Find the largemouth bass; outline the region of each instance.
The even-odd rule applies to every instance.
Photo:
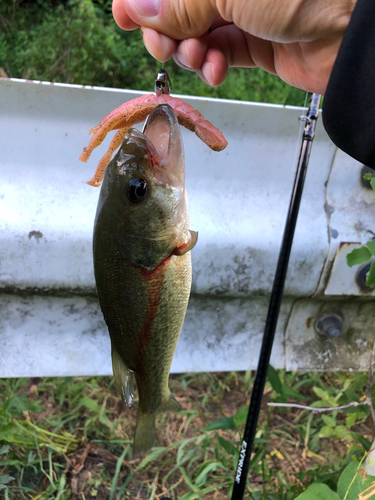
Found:
[[[99,198],[95,222],[93,244],[95,277],[100,305],[110,334],[114,377],[126,404],[131,405],[134,382],[138,388],[139,400],[134,446],[135,454],[146,451],[153,446],[155,438],[155,417],[160,412],[180,409],[180,405],[169,391],[168,382],[170,367],[185,315],[191,288],[191,264],[190,251],[197,241],[197,234],[189,230],[188,200],[185,185],[185,170],[183,145],[176,116],[170,105],[164,104],[155,108],[149,116],[143,134],[133,128],[128,131],[118,152],[106,170]]]

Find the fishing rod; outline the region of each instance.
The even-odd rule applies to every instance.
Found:
[[[290,255],[305,179],[319,112],[320,94],[312,94],[310,104],[307,115],[299,118],[305,122],[299,159],[282,241],[267,314],[261,349],[244,432],[234,483],[231,500],[242,500],[245,490],[249,466],[261,405],[269,364],[283,293]]]

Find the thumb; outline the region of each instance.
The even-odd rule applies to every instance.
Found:
[[[113,14],[118,25],[125,30],[132,30],[139,26],[151,28],[176,40],[181,40],[193,37],[198,37],[206,33],[214,21],[219,15],[219,13],[214,0],[113,0]]]

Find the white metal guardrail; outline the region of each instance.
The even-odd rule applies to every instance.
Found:
[[[105,149],[105,145],[95,150],[88,164],[79,163],[78,158],[89,137],[86,132],[119,104],[139,96],[141,92],[0,79],[0,377],[111,374],[109,338],[95,295],[91,248],[93,223],[99,190],[86,185]],[[229,144],[223,153],[213,153],[193,134],[184,130],[187,178],[192,229],[199,231],[199,243],[193,250],[193,287],[187,315],[172,367],[173,372],[243,370],[255,367],[295,169],[300,108],[200,98],[183,97],[224,132]],[[271,363],[278,368],[306,370],[367,369],[375,330],[374,291],[361,289],[356,280],[357,268],[347,268],[345,256],[352,248],[371,239],[375,226],[375,193],[361,184],[361,165],[334,147],[319,121],[304,191]]]

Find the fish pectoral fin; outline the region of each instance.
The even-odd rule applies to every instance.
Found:
[[[112,357],[112,362],[113,372],[115,380],[116,385],[118,389],[121,393],[122,398],[125,404],[129,407],[132,405],[134,397],[134,393],[136,385],[135,373],[128,368],[116,350],[113,346],[111,351]]]
[[[158,409],[158,413],[162,412],[171,411],[175,411],[173,412],[179,411],[181,410],[181,406],[179,402],[176,400],[174,395],[170,393],[169,399],[161,404]]]
[[[193,249],[196,244],[198,239],[198,232],[190,230],[190,238],[188,242],[187,243],[180,247],[176,247],[174,251],[173,252],[174,255],[180,256],[184,255],[191,250]]]

